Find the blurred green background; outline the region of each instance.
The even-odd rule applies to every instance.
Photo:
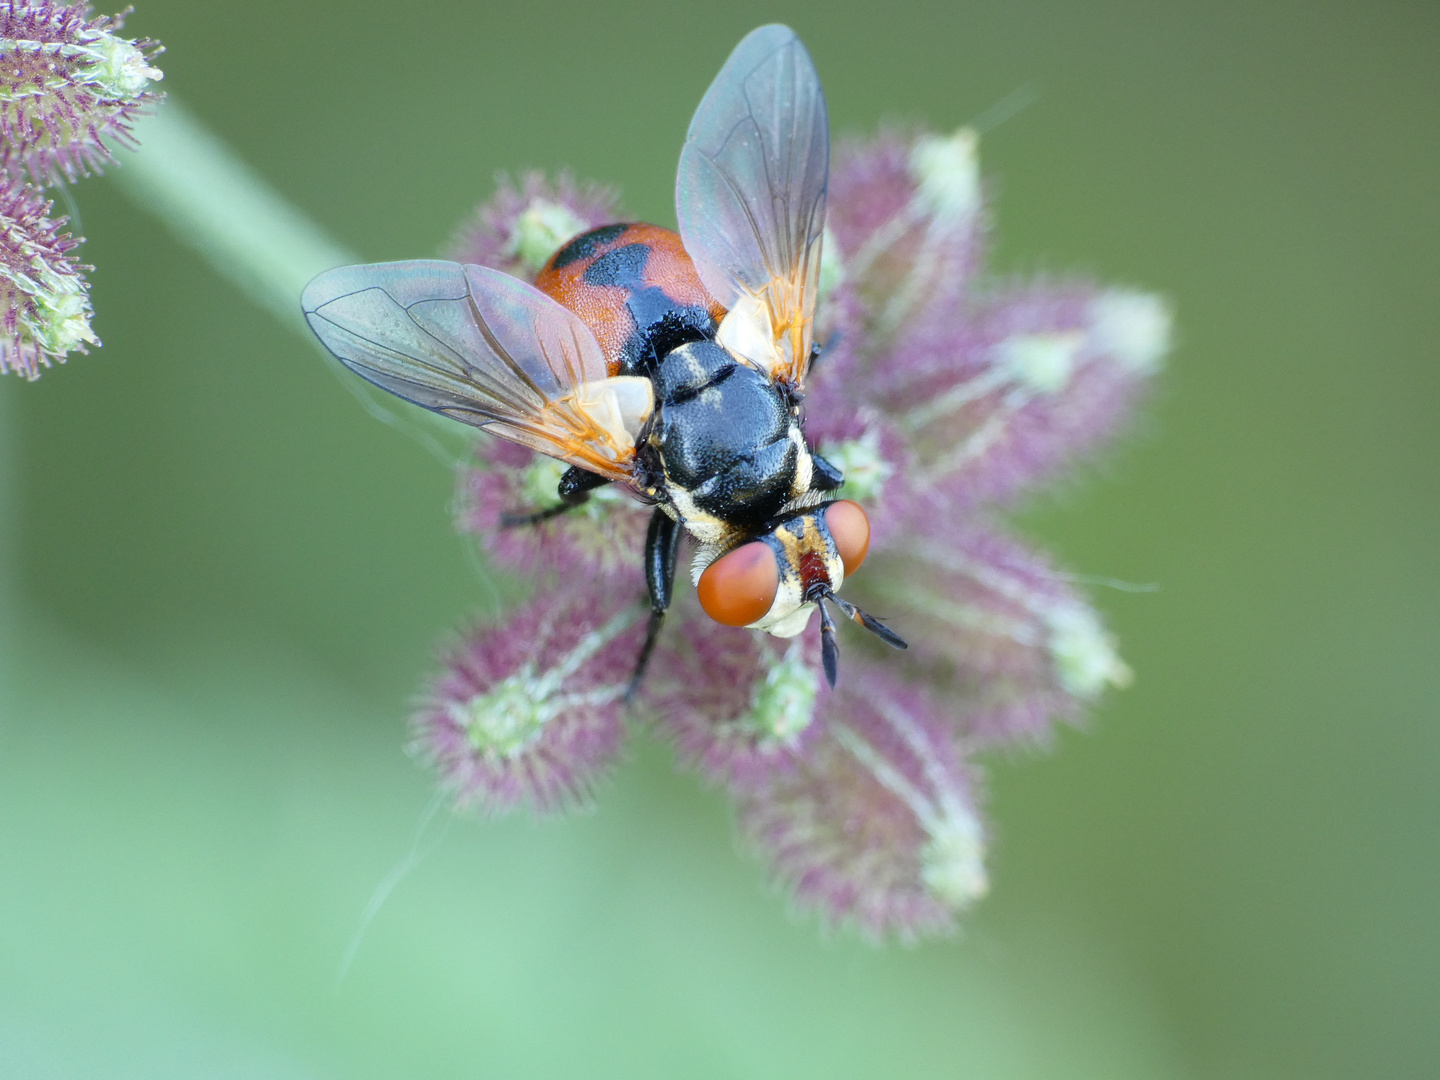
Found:
[[[1077,270],[1166,292],[1178,305],[1179,349],[1137,431],[1096,470],[1027,509],[1022,526],[1076,570],[1159,584],[1157,593],[1098,595],[1139,678],[1045,756],[990,761],[994,891],[954,941],[877,951],[796,918],[733,841],[726,803],[641,738],[589,816],[553,821],[435,821],[337,979],[370,895],[412,849],[432,788],[401,750],[404,711],[441,633],[493,601],[448,522],[451,477],[423,448],[366,415],[305,343],[254,307],[102,178],[76,186],[104,349],[30,384],[0,379],[0,594],[6,635],[0,725],[0,1077],[503,1078],[578,1077],[1392,1078],[1440,1076],[1440,423],[1440,7],[1420,2],[1205,3],[669,4],[143,0],[128,29],[164,40],[167,88],[343,243],[371,260],[431,255],[504,168],[561,166],[619,184],[637,215],[668,224],[675,162],[689,114],[733,43],[761,21],[790,21],[814,52],[839,133],[901,117],[952,129],[1027,86],[1039,100],[981,141],[982,162],[997,188],[999,270]]]

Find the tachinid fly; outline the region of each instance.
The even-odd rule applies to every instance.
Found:
[[[855,502],[826,499],[844,483],[840,472],[809,448],[804,434],[803,383],[814,353],[813,330],[830,155],[824,95],[808,52],[790,29],[772,24],[753,31],[737,46],[704,96],[691,122],[679,163],[676,198],[679,233],[645,224],[613,224],[574,237],[553,255],[532,286],[493,269],[437,260],[340,267],[314,278],[301,296],[305,317],[325,347],[356,374],[412,402],[568,463],[559,485],[560,506],[508,519],[516,527],[580,506],[598,486],[617,482],[654,507],[646,541],[645,572],[653,613],[629,690],[637,688],[671,599],[682,527],[699,542],[693,573],[702,609],[718,622],[794,637],[819,609],[827,680],[835,682],[839,649],[827,602],[898,649],[906,645],[894,632],[835,594],[866,556],[869,521]]]

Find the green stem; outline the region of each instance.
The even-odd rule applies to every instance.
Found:
[[[121,167],[112,171],[113,179],[133,200],[160,218],[180,242],[200,253],[217,272],[290,327],[305,331],[297,299],[306,282],[325,269],[359,261],[283,198],[231,150],[172,98],[135,124],[135,134],[141,145],[139,151],[116,150]]]
[[[306,283],[323,270],[360,261],[273,189],[238,156],[172,97],[134,125],[139,150],[114,149],[121,166],[110,173],[129,198],[161,219],[178,241],[200,254],[219,273],[256,303],[318,348],[300,312],[299,297]],[[326,353],[332,368],[370,414],[416,439],[448,466],[454,466],[469,453],[468,429],[436,414],[383,394],[346,371]]]

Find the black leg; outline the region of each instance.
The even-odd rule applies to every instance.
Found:
[[[561,500],[560,504],[543,510],[525,514],[503,514],[500,520],[501,526],[507,528],[534,525],[560,515],[586,502],[590,491],[611,481],[597,474],[572,466],[561,477],[558,486],[558,496]]]
[[[573,504],[577,505],[585,500],[575,498],[611,482],[608,478],[571,465],[562,476],[558,484],[558,494],[562,501],[570,502],[576,500]]]
[[[511,528],[535,525],[565,513],[584,503],[588,498],[588,494],[584,494],[576,501],[553,506],[543,510],[530,513],[520,514],[510,513],[502,514],[499,522],[502,528]]]
[[[645,574],[651,602],[651,612],[645,641],[625,694],[625,701],[630,701],[638,690],[655,645],[666,612],[671,602],[681,533],[676,521],[658,507],[654,511],[648,528],[645,553]]]
[[[844,473],[817,453],[812,452],[813,473],[810,488],[815,491],[831,491],[838,490],[844,483]]]

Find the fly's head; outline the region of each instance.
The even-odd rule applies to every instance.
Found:
[[[820,612],[824,664],[828,683],[834,685],[838,668],[838,645],[827,603],[836,606],[843,615],[870,630],[894,648],[905,649],[905,642],[880,622],[837,595],[844,580],[858,570],[868,551],[870,528],[864,509],[850,500],[838,500],[796,511],[769,523],[759,534],[734,546],[705,566],[697,581],[697,597],[708,616],[723,624],[762,630],[780,637],[793,637],[805,630],[814,609]]]

